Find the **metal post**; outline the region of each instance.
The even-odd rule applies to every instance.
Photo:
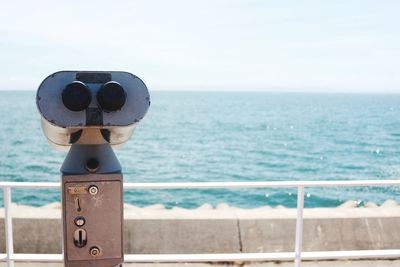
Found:
[[[12,201],[11,194],[11,187],[4,187],[3,191],[4,199],[4,205],[5,215],[4,219],[5,225],[6,249],[7,259],[7,266],[10,267],[14,267],[14,262],[12,259],[14,253],[13,240],[13,235],[12,220],[11,213],[10,209]]]
[[[295,251],[295,259],[294,266],[296,267],[300,267],[301,263],[302,242],[303,234],[303,218],[304,198],[304,186],[299,186],[298,188],[297,201],[297,209],[296,230]]]

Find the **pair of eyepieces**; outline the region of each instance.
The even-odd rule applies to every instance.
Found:
[[[112,112],[120,110],[126,102],[126,93],[123,87],[118,83],[114,81],[110,81],[102,85],[96,95],[97,101],[101,109],[106,112]],[[78,81],[74,81],[65,87],[62,92],[62,100],[65,107],[72,111],[80,111],[84,110],[88,107],[92,100],[91,93],[87,85],[82,82]]]

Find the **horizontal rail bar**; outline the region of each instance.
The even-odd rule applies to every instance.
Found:
[[[301,256],[302,260],[321,260],[344,259],[365,259],[388,258],[400,258],[400,249],[387,249],[383,250],[362,250],[340,251],[324,251],[306,252],[302,252]]]
[[[0,188],[57,188],[55,189],[61,188],[61,183],[51,182],[0,182]]]
[[[137,254],[124,255],[125,262],[188,262],[222,262],[245,261],[263,261],[286,260],[292,260],[296,257],[294,252],[277,252],[273,253],[227,253],[205,254]]]
[[[124,257],[126,262],[207,262],[243,261],[265,261],[284,260],[293,261],[295,258],[295,252],[274,252],[272,253],[226,253],[204,254],[126,254]],[[303,252],[301,256],[302,260],[323,260],[346,259],[365,259],[388,258],[400,258],[400,249],[395,249],[393,250],[367,250],[335,251],[325,251]],[[23,254],[17,253],[12,256],[11,260],[19,262],[29,261],[34,262],[63,262],[63,254]],[[0,261],[7,261],[7,254],[0,254]]]
[[[179,182],[163,183],[124,183],[124,189],[195,189],[224,188],[266,188],[289,187],[344,187],[367,186],[400,186],[400,180],[333,180],[331,181],[271,181],[249,182],[185,182],[183,183]],[[0,188],[60,188],[61,184],[59,183],[45,182],[0,182]]]
[[[62,262],[63,260],[63,255],[61,254],[30,254],[14,253],[10,259],[11,260],[18,262]],[[5,254],[0,254],[0,262],[2,261],[6,261],[7,255]]]
[[[181,183],[124,183],[124,188],[127,189],[188,189],[229,188],[263,188],[286,187],[321,187],[344,186],[381,186],[400,185],[400,180],[370,180],[348,181],[340,181],[334,180],[336,181],[271,181],[249,182],[203,182]]]
[[[125,255],[125,262],[201,262],[213,262],[236,261],[264,261],[287,260],[293,261],[296,257],[294,252],[275,252],[271,253],[227,253],[205,254],[131,254]],[[387,258],[400,258],[400,249],[396,250],[378,250],[330,251],[302,252],[301,257],[302,260],[317,260],[352,259],[364,259]]]

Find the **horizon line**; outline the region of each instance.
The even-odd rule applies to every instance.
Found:
[[[177,89],[151,89],[148,91],[155,92],[172,92],[187,93],[185,92],[192,93],[190,92],[197,93],[272,93],[295,94],[351,94],[362,95],[362,94],[366,95],[370,94],[375,95],[400,95],[400,92],[394,91],[385,91],[381,92],[377,91],[369,91],[365,92],[361,91],[316,91],[309,90],[299,91],[281,90],[283,91],[271,90],[247,90],[243,89],[235,90],[225,90],[221,89],[217,90],[212,90],[208,89],[204,90],[196,89],[183,90]],[[37,89],[0,89],[0,92],[33,92],[37,91]]]

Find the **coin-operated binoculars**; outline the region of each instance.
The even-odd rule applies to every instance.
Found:
[[[128,140],[137,124],[145,115],[150,105],[149,93],[145,85],[138,77],[126,72],[117,72],[61,71],[51,75],[44,80],[37,91],[37,106],[41,115],[41,120],[43,131],[49,142],[59,148],[70,148],[67,156],[61,168],[62,176],[62,207],[64,254],[65,267],[104,267],[121,266],[123,262],[123,179],[119,162],[111,148],[120,145]]]

